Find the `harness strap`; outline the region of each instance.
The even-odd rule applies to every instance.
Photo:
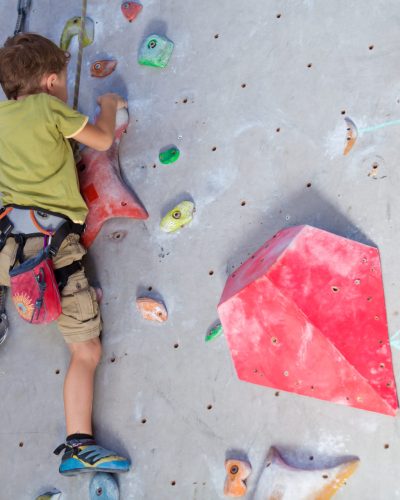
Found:
[[[24,234],[20,233],[14,236],[14,238],[18,245],[18,248],[16,254],[15,260],[13,266],[14,266],[16,262],[23,263],[25,259],[23,251],[24,251],[24,247],[26,242],[26,237]]]
[[[83,268],[81,261],[75,261],[71,263],[71,264],[58,269],[55,269],[54,272],[59,290],[61,294],[61,292],[67,284],[69,277],[75,273]]]
[[[50,243],[48,247],[49,256],[54,257],[57,253],[62,243],[66,237],[70,234],[76,234],[80,235],[84,232],[85,225],[74,223],[72,221],[66,220],[57,230],[51,238]]]
[[[14,226],[10,220],[4,212],[3,211],[0,215],[0,251],[2,250],[6,243],[7,238],[11,234],[14,227]]]

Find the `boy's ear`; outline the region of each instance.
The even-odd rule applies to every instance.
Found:
[[[51,73],[53,74],[47,75],[45,76],[42,81],[43,88],[47,93],[51,94],[54,92],[58,77],[56,73]]]

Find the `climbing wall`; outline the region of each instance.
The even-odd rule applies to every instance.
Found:
[[[207,343],[204,336],[217,319],[217,305],[228,276],[278,231],[289,226],[308,224],[366,244],[379,247],[395,378],[399,375],[400,324],[399,195],[398,140],[400,125],[386,123],[400,118],[399,31],[400,6],[396,0],[335,1],[293,0],[213,1],[143,0],[143,10],[131,24],[122,16],[120,0],[90,0],[87,11],[95,26],[95,42],[84,50],[79,108],[93,118],[96,112],[96,97],[105,92],[118,91],[129,100],[130,125],[121,142],[120,158],[123,177],[149,212],[148,220],[116,219],[106,222],[90,249],[87,264],[92,282],[103,288],[104,355],[97,374],[94,413],[95,429],[99,442],[131,457],[135,470],[119,478],[121,500],[215,500],[223,498],[226,458],[245,456],[254,469],[248,480],[248,500],[260,494],[266,457],[273,445],[291,466],[324,470],[354,456],[361,458],[359,470],[336,495],[338,499],[388,500],[400,498],[400,487],[394,468],[400,460],[397,418],[239,381],[224,336]],[[0,499],[32,499],[48,487],[57,487],[67,500],[87,499],[90,477],[64,478],[57,473],[59,461],[51,452],[64,438],[62,388],[69,354],[56,327],[29,327],[21,323],[9,303],[10,335],[0,350]],[[58,41],[66,20],[80,13],[80,1],[33,0],[28,28]],[[175,47],[166,69],[138,65],[138,50],[148,35],[156,33],[174,41]],[[174,234],[160,231],[161,218],[183,200],[193,201],[196,207],[192,223]],[[137,310],[135,299],[144,295],[163,300],[170,316],[165,324],[144,321]],[[16,1],[6,0],[0,3],[0,31],[2,40],[13,32],[16,19]],[[90,65],[101,59],[116,59],[116,70],[104,79],[90,76]],[[168,146],[177,146],[181,155],[174,164],[161,164],[158,153]],[[356,125],[357,138],[348,154],[343,154],[350,131],[346,116]],[[70,83],[72,97],[77,39],[71,44]]]

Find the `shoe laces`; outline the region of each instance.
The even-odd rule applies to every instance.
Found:
[[[79,451],[79,447],[87,445],[91,445],[95,444],[95,440],[89,440],[85,441],[79,441],[65,442],[59,445],[53,452],[55,455],[59,455],[63,450],[67,450],[69,449],[75,451],[73,452],[77,452]]]

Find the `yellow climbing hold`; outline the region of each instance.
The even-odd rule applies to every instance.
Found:
[[[194,202],[189,201],[184,201],[180,203],[163,217],[160,224],[160,228],[165,232],[171,233],[176,231],[187,225],[192,221],[195,208]]]

